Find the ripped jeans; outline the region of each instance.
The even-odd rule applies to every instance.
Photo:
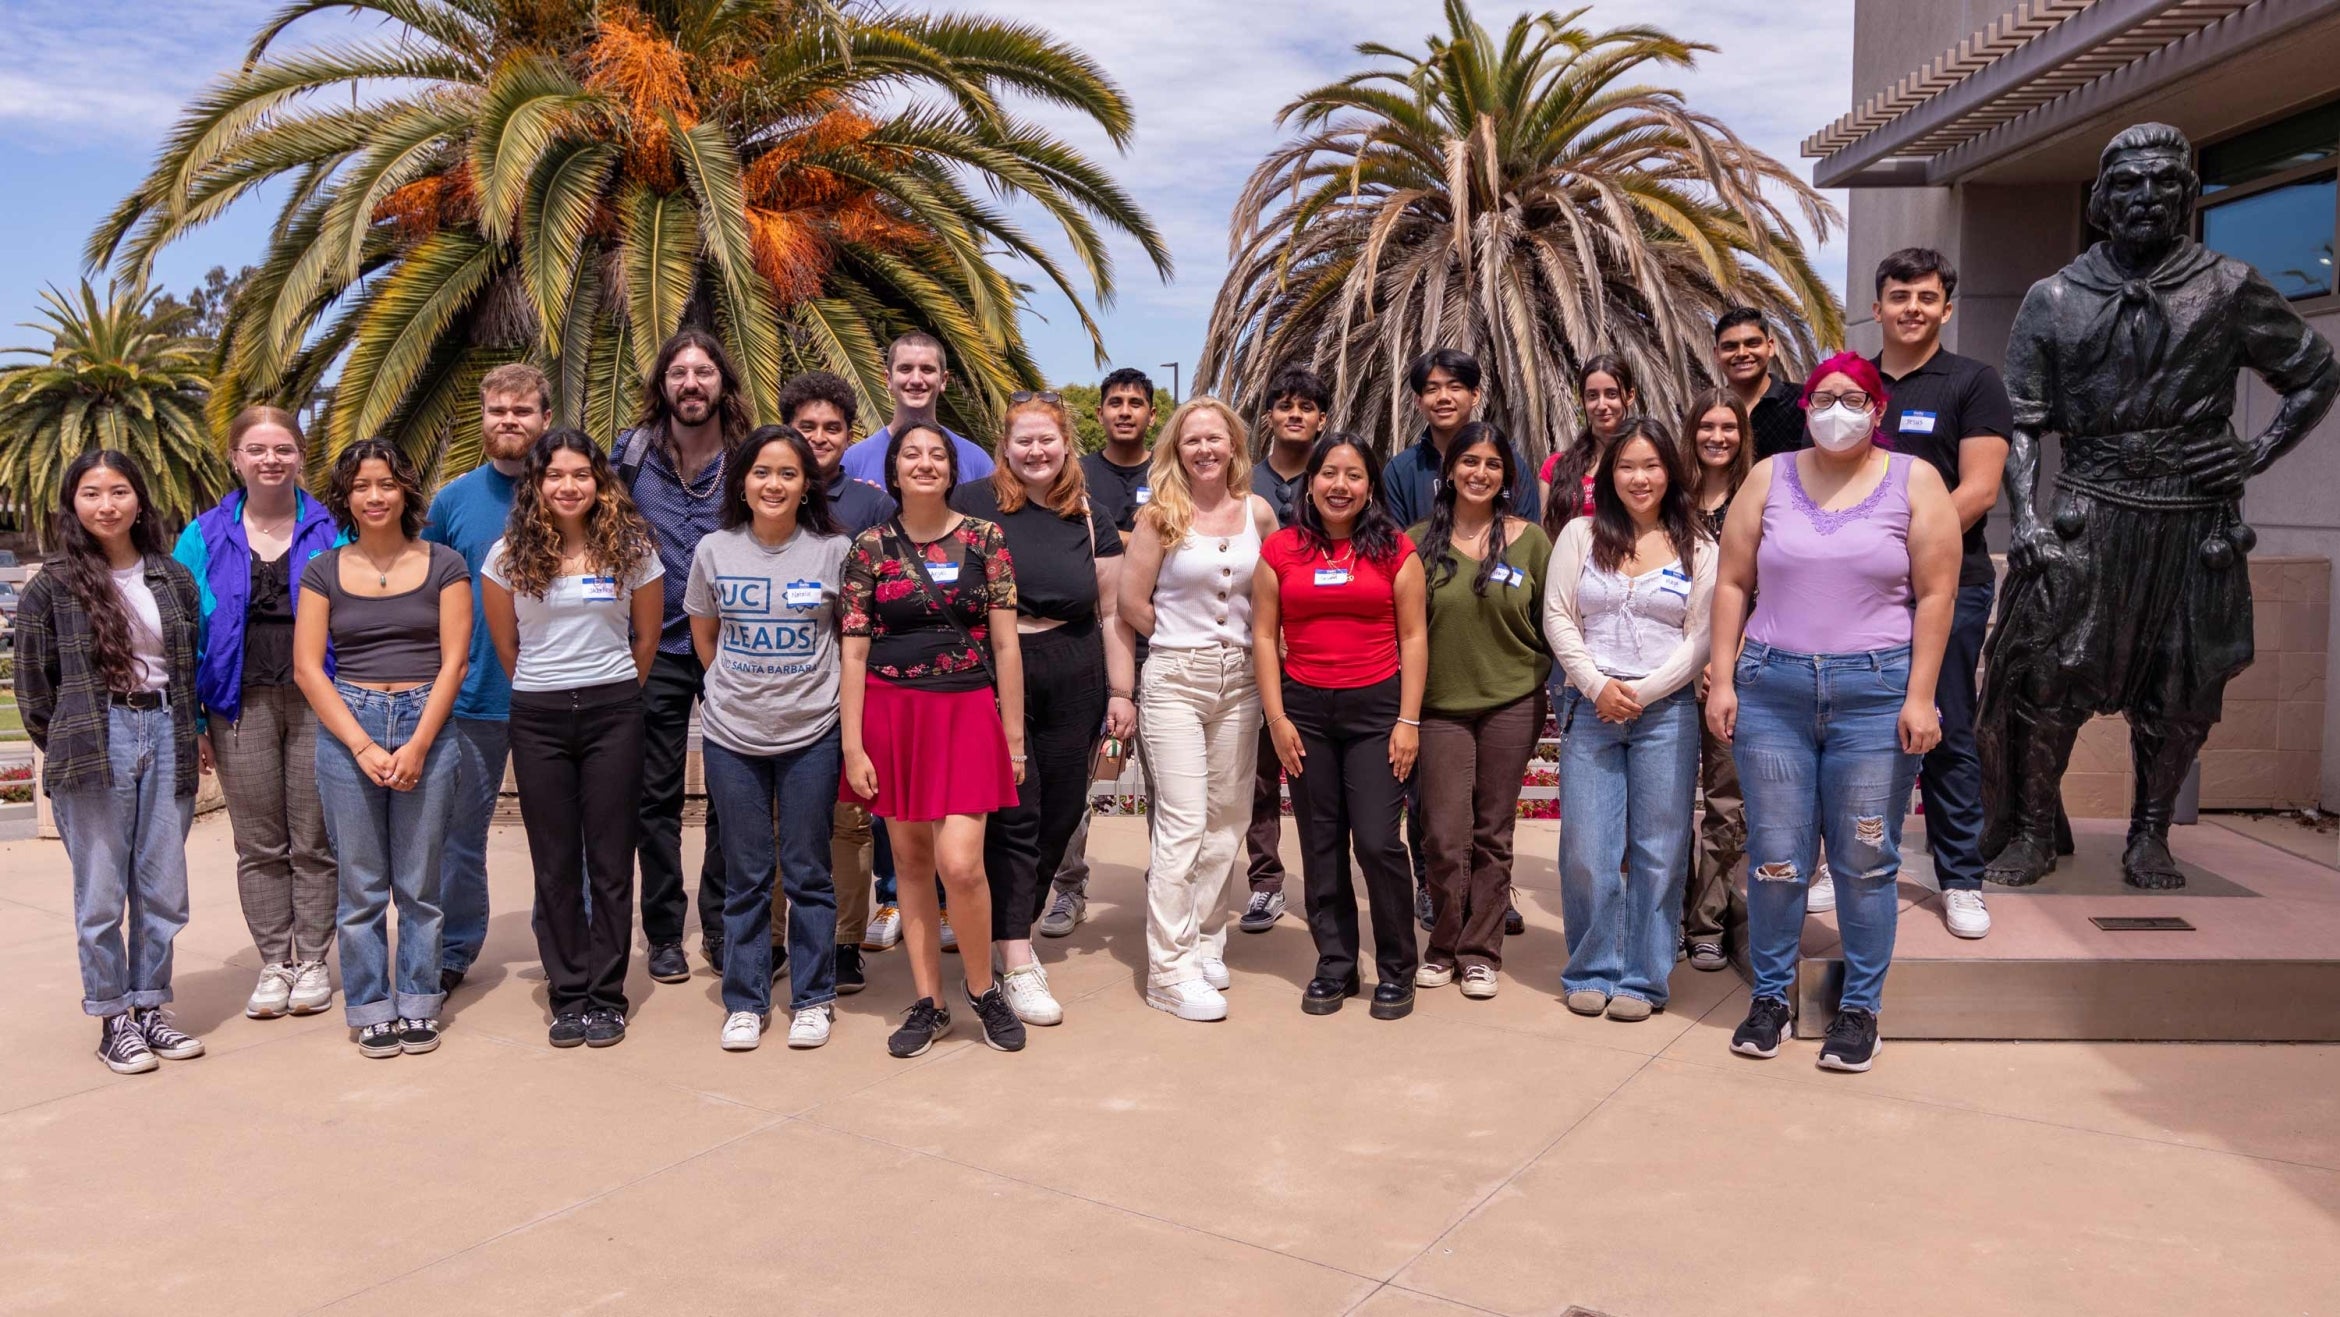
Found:
[[[1838,895],[1837,915],[1846,970],[1840,1009],[1877,1010],[1894,946],[1903,819],[1919,760],[1899,749],[1898,720],[1909,680],[1909,647],[1819,657],[1793,653],[1748,640],[1733,670],[1740,705],[1733,744],[1747,827],[1749,937],[1755,996],[1788,1000],[1800,949],[1809,885],[1824,840]]]

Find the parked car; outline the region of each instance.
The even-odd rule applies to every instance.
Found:
[[[13,648],[14,625],[21,596],[16,585],[0,582],[0,648]]]

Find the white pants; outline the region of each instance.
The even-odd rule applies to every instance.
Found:
[[[1198,649],[1152,651],[1144,670],[1140,732],[1151,777],[1152,862],[1147,886],[1149,982],[1162,987],[1201,977],[1200,960],[1222,959],[1230,913],[1226,897],[1243,855],[1243,838],[1249,822],[1261,713],[1249,650],[1230,645]]]

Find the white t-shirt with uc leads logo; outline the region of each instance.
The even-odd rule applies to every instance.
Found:
[[[800,530],[777,549],[765,546],[744,526],[707,535],[697,547],[684,597],[685,610],[691,617],[720,619],[714,660],[706,672],[702,710],[702,734],[733,752],[760,757],[792,753],[815,742],[837,724],[840,673],[838,600],[849,537],[819,535]]]

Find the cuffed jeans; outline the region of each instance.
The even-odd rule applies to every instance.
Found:
[[[1227,891],[1241,857],[1260,718],[1260,704],[1249,650],[1234,645],[1187,649],[1152,648],[1142,684],[1141,733],[1151,771],[1149,816],[1152,834],[1152,861],[1147,882],[1147,943],[1149,982],[1158,988],[1202,978],[1201,961],[1223,959],[1229,916]]]
[[[117,705],[108,708],[107,745],[110,785],[53,794],[51,804],[73,874],[74,913],[85,1013],[103,1018],[172,1001],[173,943],[189,916],[185,843],[193,816],[193,797],[176,795],[176,743],[172,712],[167,705],[146,711]]]
[[[727,1012],[768,1013],[771,1003],[771,925],[775,866],[786,898],[792,1012],[835,999],[836,897],[831,866],[831,831],[841,769],[841,731],[834,727],[802,750],[775,756],[743,755],[704,738],[701,747],[711,805],[726,817],[725,845],[723,1002]]]
[[[1739,706],[1734,743],[1748,830],[1749,937],[1755,996],[1788,1000],[1799,954],[1809,887],[1823,840],[1834,877],[1845,974],[1840,1009],[1877,1010],[1895,939],[1901,830],[1917,758],[1901,752],[1897,724],[1909,681],[1909,648],[1819,656],[1792,653],[1749,640],[1734,667]]]
[[[403,1018],[435,1018],[445,998],[439,987],[443,922],[440,892],[444,848],[454,805],[456,752],[445,734],[433,740],[414,789],[403,791],[377,785],[336,737],[320,735],[316,758],[319,792],[339,871],[339,937],[346,1021],[353,1029]],[[397,751],[412,737],[431,691],[430,685],[395,693],[379,692],[338,681],[334,686],[364,732],[384,751]],[[389,919],[392,903],[398,914],[397,951],[393,981]]]
[[[1315,976],[1344,984],[1358,979],[1359,919],[1350,862],[1351,848],[1364,875],[1373,931],[1377,975],[1380,983],[1410,986],[1418,961],[1411,863],[1399,829],[1405,785],[1392,774],[1387,745],[1400,708],[1399,676],[1353,690],[1318,688],[1286,676],[1282,685],[1285,712],[1299,734],[1305,754],[1301,772],[1292,778],[1295,819],[1302,847],[1306,915],[1319,958]]]
[[[323,960],[332,944],[337,906],[337,874],[318,796],[315,769],[319,721],[297,686],[246,685],[242,690],[239,717],[231,722],[215,711],[209,716],[209,736],[236,847],[239,904],[263,965]]]
[[[1105,711],[1107,684],[1102,634],[1092,625],[1068,636],[1066,627],[1020,636],[1024,673],[1024,707],[1028,769],[1013,806],[993,812],[984,836],[983,857],[991,899],[993,940],[1028,941],[1073,836],[1088,811],[1090,772]]]
[[[685,797],[690,716],[693,704],[702,697],[703,669],[694,655],[657,653],[642,692],[645,728],[643,786],[639,808],[640,903],[644,936],[652,947],[682,942],[689,900],[684,881],[681,847],[681,817]],[[706,814],[699,882],[699,919],[704,938],[721,940],[726,920],[724,889],[726,866],[718,824],[719,809],[710,793]]]
[[[1640,716],[1619,724],[1599,719],[1594,700],[1570,687],[1561,709],[1559,866],[1568,961],[1560,977],[1564,991],[1590,990],[1665,1006],[1679,938],[1679,918],[1699,760],[1698,706],[1691,689],[1681,689],[1647,706]]]
[[[1981,890],[1985,866],[1979,847],[1983,826],[1982,777],[1975,731],[1977,673],[1995,591],[1993,584],[1987,582],[1960,587],[1934,696],[1942,733],[1938,745],[1924,756],[1919,785],[1936,879],[1941,890]]]
[[[637,683],[626,681],[564,691],[512,693],[511,754],[534,873],[533,927],[547,982],[549,1007],[554,1016],[591,1009],[628,1010],[624,988],[632,942],[635,827],[642,768],[642,722]]]
[[[1424,713],[1416,778],[1422,798],[1425,846],[1436,917],[1425,956],[1431,963],[1459,970],[1476,965],[1499,970],[1510,892],[1514,834],[1522,779],[1542,726],[1543,700],[1540,690],[1507,704],[1465,715],[1447,716]]]
[[[508,763],[510,725],[506,720],[453,717],[436,742],[449,747],[454,781],[450,793],[451,816],[440,862],[439,902],[443,913],[441,968],[458,973],[467,972],[483,948],[490,913],[487,872],[488,837]]]

